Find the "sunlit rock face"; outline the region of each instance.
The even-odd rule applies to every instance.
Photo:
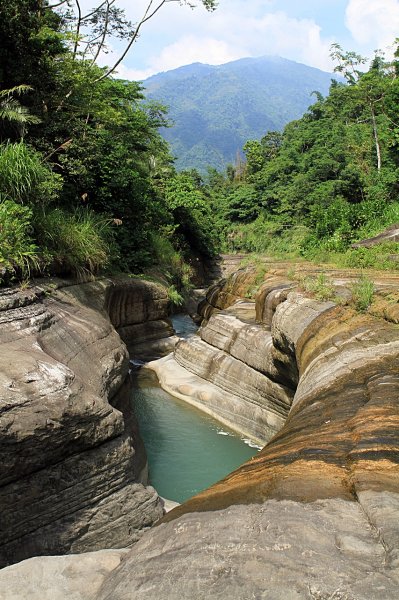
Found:
[[[181,353],[191,376],[205,367],[198,365],[202,354],[214,381],[225,359],[218,358],[219,351],[275,382],[289,382],[294,392],[291,407],[281,428],[260,453],[224,479],[172,511],[132,549],[123,562],[105,581],[96,600],[182,599],[197,598],[321,599],[382,600],[398,596],[399,584],[399,338],[397,326],[382,319],[307,297],[272,276],[259,291],[256,300],[257,330],[252,322],[235,322],[234,307],[226,307],[227,292],[234,303],[235,289],[230,281],[220,300],[215,287],[207,309],[208,321],[189,349],[190,340],[176,348],[176,358]],[[256,357],[256,343],[260,356]]]
[[[295,357],[283,353],[274,345],[270,325],[256,321],[257,304],[239,297],[254,281],[255,273],[250,270],[241,270],[209,289],[202,311],[205,318],[197,336],[178,342],[171,356],[150,365],[156,371],[162,386],[168,391],[204,410],[232,428],[263,444],[270,440],[283,426],[291,406],[297,381],[297,369]],[[269,288],[272,294],[277,286],[275,281]],[[291,288],[293,284],[287,283],[285,287]],[[280,296],[280,302],[286,297]],[[274,302],[275,308],[279,302]]]
[[[105,281],[75,285],[55,284],[42,289],[35,288],[25,291],[6,291],[1,295],[0,364],[0,561],[1,566],[35,555],[79,552],[101,548],[129,546],[140,537],[142,530],[153,524],[163,512],[158,497],[152,487],[146,487],[146,456],[129,403],[130,386],[128,379],[129,359],[126,348],[111,323],[106,311],[109,287],[117,294],[117,284]],[[123,326],[128,310],[119,313],[119,325]]]
[[[113,280],[113,284],[107,288],[106,307],[111,321],[120,336],[127,345],[131,356],[142,356],[152,348],[167,346],[168,340],[174,332],[171,322],[168,318],[170,301],[165,287],[157,283],[138,279],[125,279]],[[174,348],[172,343],[169,349]]]
[[[66,582],[63,568],[50,557],[38,559],[43,562],[17,565],[0,573],[0,589],[7,590],[6,600],[14,600],[8,583],[18,581],[28,600],[42,600],[49,577],[53,577],[53,598],[70,600],[72,589],[77,600],[192,600],[196,599],[273,600],[385,600],[398,597],[399,584],[399,336],[392,303],[387,314],[383,305],[377,307],[378,318],[306,296],[280,274],[268,276],[252,302],[241,298],[244,274],[235,278],[240,288],[239,293],[232,280],[214,287],[207,301],[207,318],[197,337],[178,345],[175,356],[166,357],[159,372],[181,397],[192,397],[197,405],[217,411],[221,404],[241,424],[259,416],[247,407],[258,407],[253,394],[257,393],[284,408],[278,430],[259,454],[218,483],[168,513],[160,524],[146,532],[127,554],[87,560],[87,582],[93,582],[91,589],[82,584],[82,566],[74,560]],[[42,569],[43,576],[40,584],[21,581],[23,574]],[[237,362],[245,375],[250,368],[255,374],[249,385],[235,372]],[[283,390],[290,397],[288,404],[277,401]],[[263,388],[256,377],[265,377],[269,383]],[[208,373],[213,382],[202,377]],[[263,430],[269,425],[266,417]]]
[[[2,600],[91,600],[99,590],[107,575],[119,565],[127,550],[123,549],[111,549],[61,556],[47,556],[31,558],[0,570],[0,587]]]

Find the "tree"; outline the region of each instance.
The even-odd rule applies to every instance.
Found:
[[[97,6],[87,15],[82,13],[80,0],[11,0],[0,4],[0,125],[17,124],[19,128],[12,136],[5,132],[2,138],[19,138],[26,123],[33,124],[26,134],[26,143],[0,145],[0,178],[8,198],[25,204],[32,218],[32,241],[45,262],[70,272],[76,267],[94,269],[107,261],[111,237],[113,253],[119,268],[138,271],[149,265],[154,258],[153,243],[154,233],[176,231],[175,247],[192,248],[205,252],[212,246],[212,223],[207,199],[200,189],[201,181],[191,172],[186,182],[175,176],[169,149],[157,130],[166,124],[165,109],[157,103],[145,103],[140,84],[109,77],[116,65],[107,73],[95,63],[100,52],[112,36],[125,34],[128,28],[130,45],[137,39],[139,28],[159,11],[167,2],[148,0],[146,14],[135,26],[130,24],[115,0],[98,1]],[[82,246],[88,238],[99,241],[97,259],[91,260]],[[21,105],[17,93],[30,90],[25,99],[26,107]],[[210,10],[215,6],[215,1],[203,0],[203,4]],[[32,184],[26,186],[27,169]],[[79,245],[72,249],[71,242]]]
[[[190,0],[148,0],[146,7],[142,15],[134,24],[126,18],[124,10],[118,7],[118,0],[103,0],[95,8],[84,14],[79,0],[60,0],[54,7],[59,8],[70,32],[73,46],[73,57],[91,58],[92,62],[96,61],[102,51],[106,50],[109,39],[113,37],[127,40],[125,47],[116,61],[97,78],[95,82],[100,81],[113,73],[124,59],[138,38],[144,25],[150,20],[168,3],[177,2],[182,5],[195,6]],[[208,11],[214,11],[217,5],[217,0],[199,0]]]
[[[0,141],[9,138],[10,129],[16,131],[18,137],[23,137],[28,124],[40,123],[40,119],[30,113],[28,109],[19,102],[16,97],[34,89],[30,86],[26,85],[21,85],[8,89],[0,90]]]
[[[353,52],[344,52],[339,44],[333,44],[331,48],[331,57],[339,63],[333,70],[342,74],[345,78],[349,85],[353,87],[353,98],[359,102],[362,106],[367,107],[371,124],[377,162],[377,170],[380,171],[382,166],[382,155],[379,131],[378,130],[378,115],[384,112],[383,104],[387,88],[385,81],[386,76],[391,74],[392,69],[389,64],[384,61],[383,56],[376,51],[374,58],[371,63],[370,69],[366,72],[362,71],[359,67],[367,62],[367,59]],[[364,118],[364,112],[363,110],[360,118]]]
[[[282,143],[282,134],[277,131],[269,131],[260,141],[256,140],[249,140],[244,146],[244,151],[246,155],[248,175],[252,175],[259,171],[264,167],[266,162],[272,159],[277,155]]]

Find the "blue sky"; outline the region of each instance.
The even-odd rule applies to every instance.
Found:
[[[330,43],[338,42],[346,49],[355,51],[370,57],[377,48],[388,49],[399,34],[399,0],[219,0],[218,10],[208,14],[198,0],[192,0],[199,5],[194,10],[170,0],[154,18],[143,27],[141,36],[119,69],[119,76],[129,79],[144,79],[152,74],[195,62],[219,64],[247,56],[277,55],[329,71],[334,69],[329,57]],[[136,22],[144,11],[150,0],[117,0],[117,5],[125,9],[131,21]],[[111,64],[112,56],[118,53],[119,43],[113,42],[110,54],[102,57],[102,64]],[[94,4],[94,0],[83,0],[83,4],[90,7]]]

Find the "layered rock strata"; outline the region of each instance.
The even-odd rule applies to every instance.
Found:
[[[219,482],[166,515],[158,526],[148,531],[126,555],[119,566],[105,577],[101,587],[76,598],[80,600],[177,600],[207,599],[261,600],[386,600],[398,597],[399,587],[399,374],[399,335],[396,323],[307,297],[289,288],[293,285],[277,276],[269,276],[257,295],[255,307],[246,302],[230,307],[212,290],[218,306],[207,305],[214,314],[202,331],[201,341],[241,362],[267,377],[274,383],[295,389],[292,405],[282,428],[257,456]],[[212,385],[174,362],[191,381]],[[41,600],[40,589],[28,585],[32,600]],[[254,307],[260,323],[254,331]],[[58,598],[64,600],[71,597],[66,593]],[[242,334],[248,325],[248,338]],[[57,593],[63,588],[56,581]],[[219,388],[221,398],[227,394]],[[55,568],[44,564],[43,569]]]
[[[265,325],[271,322],[269,358],[264,357],[264,345],[255,366],[277,381],[276,373],[282,373],[284,361],[291,364],[291,373],[286,379],[297,382],[291,409],[283,427],[258,455],[215,485],[168,513],[160,525],[147,533],[104,584],[96,600],[116,600],[214,598],[315,599],[384,600],[397,597],[399,590],[399,340],[397,326],[366,314],[359,314],[348,308],[306,297],[295,291],[281,294],[279,304],[272,286],[268,294],[261,289],[257,298],[257,315],[264,315]],[[241,327],[225,317],[227,311],[216,316],[224,322],[214,333],[216,314],[208,321],[212,328],[205,335],[214,345],[237,353],[241,345],[237,340]],[[252,363],[249,347],[238,352]],[[274,284],[272,276],[264,285]]]
[[[130,406],[129,356],[107,313],[119,328],[129,326],[137,303],[128,306],[124,300],[135,287],[135,282],[120,283],[105,280],[78,285],[67,285],[57,282],[24,291],[7,290],[1,295],[0,368],[0,566],[35,555],[86,551],[102,548],[130,546],[140,537],[142,530],[152,525],[162,514],[161,503],[155,491],[146,485],[146,456]],[[154,311],[150,315],[160,314],[164,318],[164,311]]]
[[[120,336],[127,346],[131,357],[141,357],[171,351],[178,338],[173,337],[174,331],[169,316],[169,308],[170,302],[164,286],[154,282],[135,278],[127,279],[113,280],[113,285],[108,287],[106,302],[106,308],[112,323]]]
[[[173,354],[147,365],[155,370],[162,386],[169,392],[187,401],[215,417],[228,426],[263,444],[267,441],[283,426],[292,402],[293,392],[288,375],[280,367],[279,361],[274,359],[271,353],[272,340],[270,331],[254,323],[244,323],[233,314],[226,311],[212,316],[206,326],[201,328],[198,335],[178,342]]]
[[[275,347],[268,322],[256,322],[256,303],[242,300],[239,295],[253,280],[253,273],[243,270],[232,275],[230,279],[211,288],[201,309],[205,317],[197,336],[176,343],[173,355],[147,365],[155,370],[162,386],[169,392],[187,401],[215,417],[228,426],[262,444],[266,443],[283,426],[291,405],[297,380],[296,363]],[[271,285],[270,294],[275,300],[275,286]],[[280,284],[278,291],[282,286],[286,291],[292,284]],[[279,294],[280,301],[287,296]]]

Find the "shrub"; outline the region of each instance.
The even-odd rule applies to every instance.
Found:
[[[395,242],[383,242],[385,243],[378,244],[369,248],[361,247],[355,249],[351,248],[343,255],[339,259],[339,264],[348,267],[363,269],[364,268],[370,268],[386,270],[393,270],[398,269],[399,264],[395,262],[395,258],[399,253],[399,243]]]
[[[6,200],[0,203],[0,263],[3,263],[6,268],[11,269],[18,268],[22,270],[23,274],[29,271],[32,264],[36,264],[37,248],[31,237],[31,228],[32,212],[30,208],[19,205],[10,200]]]
[[[259,253],[267,253],[273,256],[281,257],[294,256],[298,256],[298,251],[303,241],[308,236],[308,229],[301,225],[288,227],[283,223],[268,220],[261,214],[256,220],[250,223],[235,226],[227,235],[227,243],[225,243],[224,250],[229,251],[243,251]]]
[[[9,200],[23,204],[47,204],[56,198],[62,186],[62,178],[56,174],[43,162],[43,158],[41,154],[35,151],[22,142],[18,143],[9,143],[0,145],[0,201]]]
[[[170,301],[173,306],[182,306],[184,303],[184,299],[182,295],[177,291],[174,285],[173,285],[168,288],[168,296]]]
[[[363,274],[361,274],[358,280],[352,284],[351,288],[352,294],[352,300],[355,306],[358,311],[362,312],[366,311],[372,302],[375,290],[374,284],[368,277]]]
[[[63,271],[77,273],[81,268],[94,274],[109,263],[112,246],[112,235],[111,220],[93,212],[87,209],[77,209],[73,212],[69,213],[59,208],[55,208],[48,211],[38,211],[35,215],[35,228],[36,234],[43,244],[43,254],[47,256],[50,261],[58,265]]]
[[[328,280],[328,279],[324,273],[320,273],[316,278],[313,276],[308,276],[301,280],[301,286],[308,292],[314,294],[317,299],[325,301],[326,300],[333,300],[335,296],[335,291],[334,287]]]
[[[168,237],[173,232],[164,231],[160,233],[151,233],[151,239],[155,263],[159,266],[166,280],[172,284],[172,287],[177,286],[177,289],[187,292],[192,288],[191,279],[193,272],[191,267],[184,259],[182,253],[175,249]]]

